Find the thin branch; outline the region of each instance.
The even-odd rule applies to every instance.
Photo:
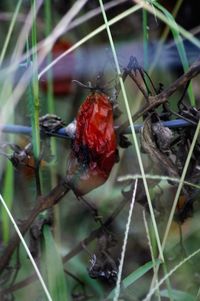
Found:
[[[104,228],[110,226],[124,207],[128,202],[127,199],[123,199],[117,207],[118,208],[115,208],[113,212],[100,227],[94,230],[90,233],[88,237],[87,237],[76,245],[70,252],[63,257],[63,263],[65,263],[84,250],[84,246],[88,245],[106,229]],[[33,274],[19,282],[6,289],[3,290],[3,293],[13,292],[26,286],[33,283],[33,282],[37,280],[37,276],[34,272]]]
[[[186,72],[181,76],[167,88],[157,95],[153,96],[149,96],[148,105],[143,106],[140,110],[134,114],[132,118],[133,122],[135,121],[149,111],[168,101],[168,98],[174,94],[178,89],[184,87],[187,83],[190,80],[196,76],[200,73],[200,59],[199,59],[194,63],[193,63],[187,72]],[[129,125],[129,121],[125,121],[116,131],[120,134],[124,132],[128,127]]]
[[[31,135],[32,129],[31,127],[18,125],[9,125],[1,126],[0,124],[0,131],[5,132],[3,133],[18,134],[27,135]],[[184,117],[183,117],[179,114],[176,115],[182,118],[167,121],[159,122],[159,124],[161,124],[165,127],[173,128],[190,126],[195,124],[194,122]],[[66,129],[68,127],[64,127],[55,132],[52,132],[46,133],[48,136],[53,137],[67,139],[72,139],[72,135],[69,134]],[[139,133],[141,128],[143,127],[143,124],[135,124],[134,126],[136,133]],[[129,127],[122,133],[125,134],[130,134],[131,132],[130,127]],[[116,126],[116,130],[118,131],[118,129]],[[173,110],[171,112],[174,114]]]
[[[13,217],[2,196],[0,194],[0,200],[13,225],[17,234],[19,238],[19,239],[24,247],[29,258],[33,266],[38,278],[39,279],[44,291],[46,296],[49,301],[53,301],[47,287],[41,274],[31,253],[24,239],[22,234]]]
[[[180,77],[173,83],[167,88],[159,94],[155,96],[149,96],[149,104],[140,109],[133,117],[133,121],[137,120],[141,116],[150,110],[153,109],[166,102],[171,95],[177,90],[182,87],[190,80],[196,76],[200,73],[200,60],[197,60],[190,68],[189,70]],[[61,199],[69,190],[66,186],[64,180],[62,183],[57,185],[46,197],[39,198],[37,204],[30,214],[26,221],[23,222],[20,228],[22,234],[26,234],[25,233],[39,213],[44,210],[51,207]],[[0,266],[0,273],[8,263],[14,251],[19,244],[19,237],[15,234],[14,234],[4,252],[1,259]],[[120,126],[117,130],[118,133],[123,133],[127,128],[130,122],[126,121],[125,123]]]
[[[23,221],[19,227],[20,229],[21,234],[24,235],[27,231],[39,213],[55,205],[63,196],[67,194],[70,189],[67,186],[64,180],[53,189],[50,192],[47,196],[42,196],[38,198],[35,206],[30,213],[27,219]],[[1,254],[0,269],[0,273],[7,265],[8,264],[13,253],[18,246],[20,242],[20,239],[16,232],[14,233],[9,242],[2,255]]]
[[[127,220],[126,227],[124,235],[124,239],[122,247],[121,256],[118,271],[117,279],[113,301],[118,301],[118,300],[120,293],[120,289],[121,283],[122,273],[124,262],[127,245],[128,241],[128,237],[131,223],[132,215],[135,202],[136,195],[137,189],[138,179],[135,180],[133,195],[129,210],[128,218]]]
[[[141,92],[146,100],[148,101],[148,95],[145,90],[143,86],[141,84],[137,77],[138,76],[133,75],[130,71],[128,74],[133,81],[134,81],[138,88]]]

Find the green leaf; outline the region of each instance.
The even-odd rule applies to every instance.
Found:
[[[173,299],[175,301],[196,301],[196,298],[192,295],[188,293],[181,291],[172,289],[170,293],[170,295]],[[159,292],[162,297],[170,298],[169,295],[169,294],[168,290],[163,290]]]
[[[126,288],[133,284],[139,279],[143,276],[150,270],[152,269],[154,264],[153,263],[152,261],[149,262],[140,267],[135,271],[128,275],[122,282],[122,287],[125,288]],[[115,289],[113,289],[110,293],[108,297],[108,299],[109,299],[113,298]],[[156,264],[160,263],[161,262],[160,260],[156,260]]]
[[[51,294],[52,299],[55,301],[61,301],[65,300],[66,301],[70,300],[70,294],[68,289],[64,272],[63,267],[61,256],[58,250],[53,237],[49,226],[45,225],[43,228],[44,246],[44,250],[45,266],[47,277],[48,287]]]
[[[11,211],[12,205],[13,207],[14,187],[14,170],[13,166],[11,162],[7,160],[5,167],[5,172],[3,182],[2,193],[3,197],[6,201],[7,206]],[[8,243],[10,236],[10,219],[5,210],[2,210],[2,214],[0,216],[2,219],[2,231],[3,241],[5,245]],[[10,83],[8,79],[8,84],[7,82],[4,96],[5,94],[5,99],[9,98],[12,93],[12,86],[11,81]],[[10,112],[11,114],[9,120],[12,123],[14,120],[14,112],[13,108],[10,108]],[[11,143],[12,144],[14,142],[14,138],[11,134],[7,138],[10,144]]]
[[[3,197],[6,201],[6,203],[9,209],[11,209],[12,208],[14,191],[13,180],[14,182],[14,173],[12,164],[8,161],[6,163],[6,169],[4,178]],[[6,245],[8,243],[10,235],[9,233],[10,231],[10,220],[5,210],[2,210],[2,229],[3,241],[5,244]]]
[[[156,2],[154,2],[154,5],[160,10],[164,13],[167,18],[169,22],[168,24],[173,35],[180,58],[183,68],[184,72],[186,72],[189,68],[189,63],[187,57],[187,56],[184,45],[182,39],[181,34],[180,36],[179,28],[174,18],[171,13],[168,12],[163,6]],[[188,87],[188,95],[192,106],[195,106],[195,98],[192,87],[192,86],[191,82]],[[172,24],[173,24],[173,26],[169,26]]]
[[[147,263],[140,267],[135,271],[130,274],[124,279],[122,283],[124,288],[126,288],[131,285],[135,282],[150,270],[153,268],[153,262],[151,261]]]
[[[30,110],[31,116],[32,136],[32,141],[34,157],[37,159],[39,158],[40,150],[40,138],[39,117],[39,111],[40,107],[39,92],[38,70],[38,60],[37,56],[38,56],[37,52],[33,52],[33,73],[31,85],[31,90],[32,94],[30,98]],[[31,38],[32,44],[31,46],[33,47],[37,46],[37,36],[36,5],[36,0],[32,0],[32,6],[34,19],[32,26]]]

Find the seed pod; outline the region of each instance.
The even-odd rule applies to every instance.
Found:
[[[67,181],[75,192],[80,195],[85,194],[104,183],[108,178],[112,168],[117,158],[117,143],[113,120],[113,111],[112,106],[107,96],[100,92],[94,92],[88,96],[80,108],[76,120],[76,130],[75,139],[73,140],[71,153],[67,169]]]

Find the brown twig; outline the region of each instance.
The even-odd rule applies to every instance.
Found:
[[[110,226],[128,202],[127,199],[132,196],[132,192],[130,191],[127,195],[119,204],[114,210],[112,213],[100,227],[94,230],[83,240],[78,243],[69,253],[64,256],[63,257],[63,263],[67,262],[84,250],[84,247],[88,245],[95,239],[104,231],[106,227]],[[13,284],[13,286],[3,290],[2,293],[11,293],[28,285],[33,283],[33,282],[37,280],[37,276],[34,272],[33,274],[19,282],[15,284]],[[140,204],[144,205],[144,193],[143,189],[140,189],[140,192],[138,189],[137,196],[137,200]]]
[[[157,95],[148,97],[148,104],[141,108],[133,117],[133,121],[137,120],[141,116],[151,110],[166,102],[171,95],[177,90],[182,87],[186,85],[186,83],[200,73],[200,60],[197,60],[189,69],[189,70],[180,77],[166,89]],[[24,221],[22,223],[20,227],[21,233],[24,235],[40,212],[52,207],[54,205],[69,191],[69,186],[68,188],[64,180],[59,184],[46,196],[42,196],[37,199],[36,205],[31,211],[28,218]],[[17,234],[15,233],[10,240],[8,245],[5,249],[1,257],[0,266],[0,273],[8,264],[13,253],[19,245],[20,240]],[[63,261],[66,262],[82,250],[83,246],[89,244],[95,237],[96,239],[97,234],[101,232],[101,227],[92,232],[84,241],[80,243],[70,252],[63,258]],[[119,134],[123,132],[128,126],[129,122],[127,121],[120,126],[117,130]],[[112,221],[114,217],[110,216],[103,226],[109,225]],[[122,210],[120,208],[117,214]]]
[[[22,234],[23,235],[25,234],[39,213],[55,205],[70,189],[71,188],[67,187],[66,183],[64,180],[53,189],[51,191],[47,196],[42,196],[37,199],[37,202],[35,206],[30,213],[27,219],[21,223],[20,227],[19,227]],[[3,253],[1,256],[0,265],[0,273],[1,273],[3,269],[7,266],[13,253],[19,244],[20,243],[20,239],[17,233],[14,233]]]
[[[68,254],[63,257],[63,263],[65,263],[75,256],[83,250],[84,250],[84,246],[86,246],[95,239],[96,239],[101,232],[112,223],[127,203],[127,199],[123,199],[117,207],[113,212],[100,227],[92,231],[89,235],[89,236],[77,244]],[[34,272],[33,274],[19,282],[6,289],[2,290],[2,294],[8,293],[11,293],[28,285],[33,283],[33,282],[37,280],[37,276]]]
[[[174,94],[178,89],[186,85],[188,81],[189,81],[200,73],[200,59],[199,59],[194,63],[193,63],[187,72],[186,72],[181,76],[167,88],[160,93],[154,96],[149,96],[148,99],[148,105],[143,106],[140,110],[134,114],[132,118],[133,122],[135,121],[149,111],[168,101],[168,98]],[[129,121],[125,121],[117,130],[118,134],[122,133],[126,130],[129,125]]]
[[[130,71],[128,74],[133,81],[134,81],[138,88],[141,92],[146,100],[147,102],[148,100],[148,95],[144,88],[138,79],[137,76],[133,75]]]

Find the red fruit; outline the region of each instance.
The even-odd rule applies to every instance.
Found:
[[[53,84],[53,92],[55,96],[60,96],[70,94],[72,89],[72,79],[74,71],[75,62],[73,54],[70,54],[60,60],[53,68],[52,70]],[[54,45],[51,52],[52,56],[52,60],[56,59],[60,55],[71,47],[71,44],[65,40],[59,39]],[[40,85],[41,89],[45,92],[47,91],[48,85],[47,77],[45,74],[40,80]],[[43,65],[42,68],[44,67]]]
[[[116,152],[117,144],[115,130],[114,132],[113,113],[112,106],[108,98],[105,94],[99,92],[95,92],[88,96],[80,108],[76,119],[77,125],[75,138],[73,142],[67,170],[67,180],[70,185],[76,194],[83,195],[103,184],[108,178],[112,168],[116,160]]]

